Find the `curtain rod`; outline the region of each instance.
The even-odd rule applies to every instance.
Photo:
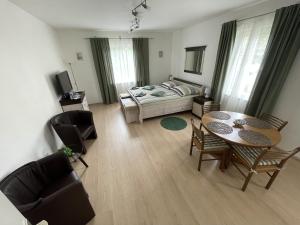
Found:
[[[237,20],[237,22],[238,22],[251,19],[263,16],[274,13],[276,11],[272,11],[267,13],[257,15],[255,16],[250,17]]]
[[[112,37],[114,38],[106,38],[108,39],[129,39],[138,38],[142,38],[155,39],[153,37],[147,38],[149,37],[136,37],[126,38],[122,37],[124,38],[120,37]],[[105,38],[107,37],[92,37],[88,38],[83,38],[85,39],[100,38]]]

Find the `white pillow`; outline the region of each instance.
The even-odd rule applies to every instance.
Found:
[[[180,85],[176,86],[172,88],[170,88],[181,96],[196,95],[203,95],[203,87],[197,87],[189,85]]]
[[[164,82],[160,85],[162,86],[169,89],[174,87],[177,85],[172,81],[168,81]]]

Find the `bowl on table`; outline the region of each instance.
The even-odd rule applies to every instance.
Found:
[[[233,121],[234,125],[233,127],[239,128],[243,128],[243,125],[247,124],[246,123],[246,121],[242,119],[237,119]]]

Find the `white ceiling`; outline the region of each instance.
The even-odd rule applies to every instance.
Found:
[[[130,12],[133,7],[141,2],[138,0],[9,0],[21,8],[51,25],[58,28],[76,28],[106,30],[128,30],[133,18]],[[160,30],[180,28],[188,24],[226,11],[231,9],[236,8],[257,2],[261,2],[263,0],[146,0],[151,9],[147,11],[140,9],[141,25],[141,30]]]

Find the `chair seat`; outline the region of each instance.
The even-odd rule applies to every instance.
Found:
[[[252,148],[244,146],[243,147],[235,148],[234,149],[234,153],[246,161],[249,165],[250,166],[252,166],[257,158],[258,157],[259,157],[263,150],[258,148]],[[270,160],[262,159],[258,164],[258,166],[275,166],[279,164],[281,162],[278,160]]]
[[[213,135],[207,134],[205,134],[204,137],[204,148],[203,150],[207,152],[218,152],[222,150],[226,150],[230,148],[229,147],[226,143],[226,142],[219,138]],[[198,137],[197,139],[201,142],[201,141]]]

